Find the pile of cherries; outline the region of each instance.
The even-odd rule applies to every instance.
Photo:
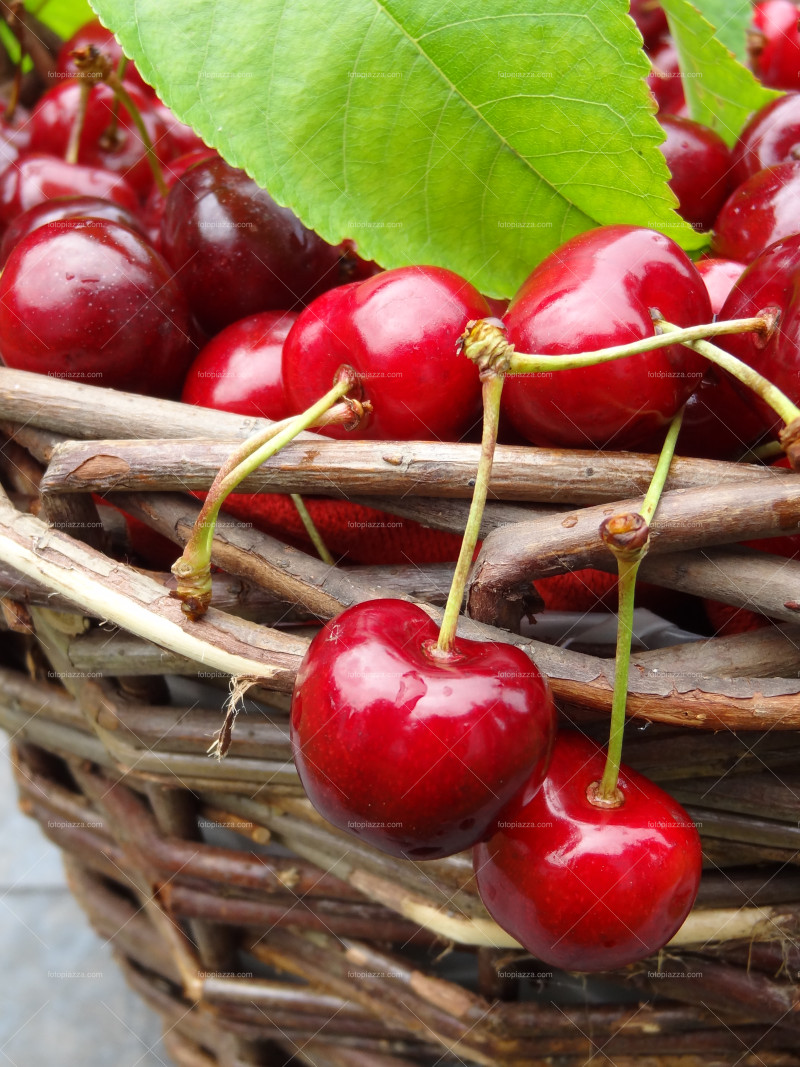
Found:
[[[623,225],[604,226],[571,239],[536,267],[510,303],[489,301],[466,280],[440,267],[414,266],[385,271],[359,257],[353,240],[330,246],[177,121],[127,63],[123,85],[145,126],[162,174],[155,176],[138,124],[105,81],[91,85],[82,119],[82,84],[73,56],[90,45],[119,60],[114,37],[92,23],[64,46],[57,67],[63,78],[33,108],[0,122],[0,226],[0,352],[8,366],[279,420],[304,410],[328,390],[340,364],[353,366],[374,409],[358,435],[375,439],[460,440],[481,417],[481,383],[475,367],[458,353],[456,343],[469,321],[498,316],[517,351],[556,355],[590,351],[654,336],[653,309],[677,327],[754,316],[769,308],[778,324],[767,337],[747,332],[719,342],[800,402],[800,94],[791,91],[751,118],[732,153],[717,135],[684,117],[681,86],[663,12],[646,0],[632,6],[654,64],[651,84],[667,139],[663,146],[682,216],[699,229],[713,228],[713,256],[694,264],[671,239],[653,230]],[[413,861],[441,857],[473,846],[479,892],[495,919],[541,960],[571,969],[596,970],[621,966],[660,949],[682,924],[696,897],[702,861],[698,834],[684,810],[651,782],[623,767],[614,804],[597,802],[604,754],[579,734],[556,732],[556,712],[547,682],[519,647],[458,638],[442,653],[429,615],[406,602],[382,600],[353,607],[326,625],[312,642],[297,679],[292,708],[292,736],[298,772],[313,803],[332,823],[386,851]],[[502,398],[503,423],[524,441],[546,446],[657,449],[674,414],[688,401],[681,452],[728,457],[775,432],[776,415],[694,352],[677,344],[587,368],[508,378]],[[795,4],[772,0],[756,5],[753,65],[766,84],[800,90],[800,42]]]

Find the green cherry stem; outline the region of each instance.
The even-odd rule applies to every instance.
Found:
[[[107,56],[91,44],[71,53],[80,74],[85,78],[99,78],[109,85],[120,104],[126,109],[138,132],[145,147],[147,159],[157,187],[162,196],[166,198],[169,192],[160,162],[154,150],[153,144],[139,109],[126,89],[118,72],[114,71]]]
[[[154,146],[138,108],[116,73],[112,73],[106,80],[114,92],[117,98],[126,109],[137,129],[145,146],[148,162],[152,172],[155,183],[161,195],[166,199],[169,191],[160,162],[154,150]]]
[[[88,79],[80,79],[78,106],[70,132],[70,136],[65,155],[65,161],[70,164],[75,165],[78,161],[80,142],[84,127],[91,87]]]
[[[616,558],[618,567],[618,620],[614,684],[607,758],[601,782],[590,785],[588,797],[595,806],[616,807],[623,801],[617,786],[621,760],[626,711],[631,650],[636,579],[639,567],[648,550],[650,525],[652,521],[668,475],[683,417],[683,409],[673,418],[640,512],[611,517],[601,525],[601,536]]]
[[[490,480],[499,424],[500,402],[505,374],[502,352],[506,344],[503,330],[483,320],[468,323],[466,331],[459,340],[459,349],[478,365],[481,372],[483,399],[483,425],[481,450],[472,499],[463,538],[444,613],[436,646],[429,653],[446,658],[452,656],[458,621],[463,603],[465,589],[480,531]]]
[[[656,317],[655,324],[658,330],[669,340],[678,341],[697,352],[741,381],[769,405],[788,426],[800,417],[800,409],[780,390],[747,364],[705,340],[685,340],[679,335],[686,332],[677,327]]]
[[[115,94],[112,109],[112,115],[110,124],[103,136],[104,140],[111,146],[116,144],[118,136],[119,115],[120,101],[119,96]],[[122,83],[128,63],[128,59],[123,53],[118,60],[116,71],[116,78]]]
[[[560,370],[577,369],[647,352],[677,343],[685,343],[692,347],[692,343],[711,336],[747,332],[766,332],[771,324],[767,317],[758,316],[749,318],[730,320],[684,328],[670,326],[670,335],[650,337],[626,344],[583,353],[559,355],[529,354],[513,351],[509,358],[507,374],[518,374]],[[661,323],[660,316],[657,320],[659,327]]]
[[[331,566],[335,566],[335,561],[327,547],[302,497],[298,494],[289,494],[308,535],[322,561]]]
[[[193,620],[199,619],[207,611],[211,596],[211,550],[217,517],[224,500],[249,475],[303,431],[314,426],[336,423],[354,430],[371,409],[368,403],[362,404],[356,399],[346,398],[346,394],[358,388],[355,373],[350,367],[340,367],[334,385],[322,398],[300,415],[276,424],[246,440],[225,463],[212,484],[181,556],[172,567],[172,572],[179,581],[171,595],[182,602],[182,610]]]

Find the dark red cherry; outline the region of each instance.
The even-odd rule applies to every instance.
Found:
[[[62,77],[75,77],[79,71],[71,53],[91,45],[107,56],[116,68],[123,54],[121,47],[111,31],[102,26],[98,20],[92,20],[79,29],[73,36],[64,43],[59,51],[56,62],[56,73]],[[125,66],[124,80],[151,95],[155,92],[142,78],[133,61],[129,60]]]
[[[95,197],[79,196],[77,197],[60,197],[49,200],[30,209],[15,218],[6,230],[0,243],[0,268],[4,265],[12,249],[26,236],[41,226],[51,222],[55,223],[68,219],[89,217],[106,219],[129,227],[144,236],[142,226],[136,216],[114,202]]]
[[[0,278],[0,348],[7,366],[119,389],[161,396],[176,394],[195,351],[189,340],[189,318],[185,300],[165,262],[142,238],[127,227],[103,219],[77,219],[43,226],[28,235],[13,249]]]
[[[72,165],[59,158],[42,154],[26,153],[14,164],[0,174],[0,223],[6,225],[23,212],[53,198],[68,196],[88,196],[112,201],[134,214],[139,210],[139,199],[125,178],[99,167]]]
[[[261,311],[298,308],[339,281],[339,251],[310,230],[288,209],[280,206],[246,174],[218,158],[192,166],[170,192],[162,222],[162,246],[164,254],[178,275],[194,312],[203,327],[213,334],[238,319]]]
[[[148,238],[156,249],[161,250],[161,222],[167,202],[157,186],[153,185],[148,195],[141,212]],[[188,152],[164,164],[162,170],[168,190],[195,164],[203,161],[220,158],[215,149],[203,147]]]
[[[679,201],[678,213],[698,230],[710,229],[731,189],[729,174],[731,167],[730,151],[720,136],[709,128],[687,118],[666,114],[658,119],[667,136],[666,140],[660,147],[671,173],[669,184]]]
[[[767,310],[777,314],[777,322],[767,339],[753,332],[720,336],[715,343],[751,366],[788,395],[795,404],[800,403],[800,234],[794,234],[773,244],[751,263],[734,286],[720,312],[721,320],[755,316]],[[765,430],[776,432],[783,424],[774,411],[742,386],[737,387],[760,419]]]
[[[592,351],[654,336],[651,309],[658,309],[667,321],[683,326],[711,322],[711,310],[707,291],[694,265],[672,240],[657,231],[622,225],[599,228],[572,238],[538,265],[513,299],[504,319],[509,339],[518,352],[562,355]],[[534,444],[573,448],[631,448],[649,445],[698,385],[707,363],[689,350],[677,345],[584,368],[540,374],[509,376],[504,387],[501,408],[516,430]]]
[[[153,184],[153,174],[147,159],[144,143],[127,110],[120,105],[116,135],[111,139],[106,135],[113,120],[114,94],[109,85],[98,83],[91,86],[79,146],[77,163],[101,167],[123,175],[140,197],[145,197]],[[80,106],[81,86],[78,80],[70,79],[49,90],[39,101],[33,111],[31,121],[31,150],[64,157]],[[166,160],[173,152],[164,122],[150,106],[150,98],[133,86],[128,86],[130,97],[138,108],[159,160]]]
[[[671,38],[666,40],[653,51],[650,57],[652,69],[647,78],[647,83],[657,102],[659,113],[676,113],[686,104],[677,50]]]
[[[618,782],[624,801],[619,808],[596,807],[587,797],[587,789],[602,778],[606,755],[595,744],[577,733],[562,732],[556,740],[550,768],[541,788],[521,791],[501,816],[494,836],[474,849],[475,872],[481,898],[495,921],[539,961],[571,971],[613,970],[656,953],[677,933],[692,907],[700,884],[702,851],[698,831],[683,808],[665,792],[643,776],[623,766]]]
[[[643,37],[644,47],[649,50],[653,49],[668,32],[668,25],[665,12],[657,0],[631,0],[630,7],[630,13]]]
[[[754,30],[750,39],[750,56],[754,71],[762,83],[766,86],[778,89],[800,89],[800,34],[798,30],[798,7],[789,0],[766,0],[755,5],[753,24]]]
[[[361,378],[365,396],[375,408],[369,422],[358,431],[361,437],[376,439],[430,439],[457,440],[479,421],[481,406],[481,390],[477,369],[456,350],[457,341],[469,320],[491,315],[485,299],[463,278],[443,268],[420,266],[385,271],[362,282],[344,285],[323,294],[301,313],[284,346],[283,375],[287,394],[295,410],[304,410],[329,388],[338,367],[345,362],[355,368]],[[324,431],[331,436],[346,437],[342,428],[332,427]]]
[[[379,599],[352,607],[327,624],[313,640],[299,670],[292,699],[291,728],[296,768],[312,804],[328,821],[390,854],[415,859],[432,859],[458,852],[480,840],[521,785],[540,783],[547,768],[555,730],[555,710],[547,682],[521,649],[509,645],[456,638],[452,660],[438,660],[429,649],[436,644],[439,629],[420,607],[403,601]]]
[[[769,103],[754,114],[742,131],[732,150],[732,160],[733,168],[732,179],[734,187],[740,185],[757,172],[765,168],[800,158],[800,93],[788,93]]]
[[[251,316],[227,327],[209,341],[196,358],[186,376],[182,396],[183,402],[279,421],[293,413],[285,395],[281,373],[282,346],[298,314],[292,312],[270,311]]]
[[[775,241],[800,231],[800,161],[779,164],[756,173],[731,194],[720,211],[714,227],[712,250],[715,256],[749,263]]]

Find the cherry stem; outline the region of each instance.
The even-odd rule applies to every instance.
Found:
[[[89,81],[85,79],[80,80],[78,107],[73,123],[65,155],[65,162],[74,165],[78,162],[80,142],[84,127],[91,87]]]
[[[667,339],[680,342],[719,366],[746,385],[774,410],[787,426],[800,417],[800,409],[779,389],[747,364],[705,340],[686,341],[678,335],[686,333],[678,327],[660,319],[655,319],[656,326]]]
[[[768,461],[784,455],[784,450],[779,441],[772,440],[765,443],[754,448],[750,448],[744,456],[736,462],[747,462],[751,463]]]
[[[636,579],[639,567],[649,548],[649,530],[669,472],[683,418],[684,408],[672,420],[639,515],[620,516],[605,521],[601,530],[601,535],[617,560],[619,578],[618,585],[618,620],[614,684],[608,750],[603,776],[596,792],[596,800],[600,806],[617,805],[622,801],[617,786],[621,760],[626,713],[633,624]],[[615,520],[620,525],[624,524],[629,540],[615,528]],[[639,518],[641,523],[625,521]]]
[[[183,611],[194,620],[200,618],[210,605],[211,590],[210,560],[215,524],[221,507],[228,495],[249,475],[303,431],[313,426],[338,424],[354,430],[369,410],[371,405],[349,398],[340,403],[356,384],[355,374],[350,367],[339,368],[334,386],[317,402],[301,414],[274,424],[245,441],[225,463],[213,481],[183,552],[171,569],[178,581],[178,587],[171,595],[182,601]]]
[[[436,651],[446,656],[452,653],[467,580],[478,540],[488,491],[499,424],[500,401],[504,380],[504,373],[489,368],[482,373],[483,407],[483,427],[480,457],[471,504],[462,543],[440,629]]]
[[[306,531],[322,561],[331,566],[335,566],[335,561],[327,547],[302,498],[299,494],[289,494]]]
[[[669,325],[669,335],[657,335],[623,345],[614,346],[599,350],[575,354],[556,355],[530,354],[514,352],[510,355],[507,373],[518,374],[560,370],[577,369],[647,352],[678,343],[684,343],[694,348],[694,343],[711,336],[748,332],[765,332],[771,326],[767,319],[760,316],[719,322],[685,328]],[[662,327],[662,320],[658,316],[657,325]]]
[[[13,121],[19,102],[22,85],[24,52],[20,49],[20,55],[15,67],[13,80],[11,89],[5,111],[4,117],[7,123],[11,123]]]
[[[120,101],[119,96],[115,93],[112,109],[112,118],[108,128],[103,136],[107,143],[112,146],[116,144],[118,136],[119,114]],[[123,81],[128,62],[128,58],[122,53],[118,61],[116,69],[116,77],[121,84]]]
[[[150,166],[156,186],[164,199],[168,196],[169,188],[166,182],[160,162],[154,150],[153,143],[147,130],[141,114],[121,80],[116,73],[111,73],[106,79],[118,100],[125,108],[135,125],[145,146],[148,162]]]

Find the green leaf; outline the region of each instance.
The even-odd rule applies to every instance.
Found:
[[[387,266],[429,262],[457,270],[489,295],[510,296],[536,263],[568,237],[599,224],[624,222],[661,228],[688,249],[702,247],[704,240],[676,216],[665,163],[657,146],[663,138],[643,79],[649,69],[624,0],[492,0],[492,4],[466,7],[461,0],[261,0],[247,4],[209,0],[94,0],[94,7],[168,105],[233,164],[242,167],[328,241],[354,237],[362,254]]]
[[[687,104],[692,118],[715,129],[729,145],[733,145],[749,116],[781,93],[764,88],[749,70],[740,63],[716,37],[714,27],[689,0],[662,0],[678,53]]]
[[[94,18],[94,13],[87,0],[25,0],[25,7],[34,14],[43,23],[64,39],[71,37],[73,33],[83,25]]]
[[[731,0],[694,0],[694,5],[715,29],[715,36],[743,65],[747,60],[747,33],[752,21],[752,6],[745,2],[731,3]]]

